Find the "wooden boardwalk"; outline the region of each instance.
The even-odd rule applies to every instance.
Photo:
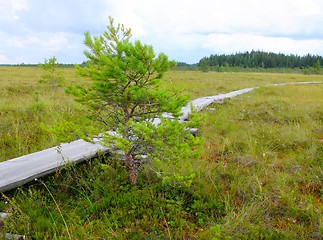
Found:
[[[69,162],[78,163],[90,158],[96,157],[98,151],[105,152],[109,150],[103,147],[98,143],[90,143],[83,140],[77,140],[70,143],[61,144],[60,147],[55,147],[6,161],[0,163],[0,192],[4,192],[22,185],[35,179],[46,175],[55,172],[57,168]]]
[[[69,163],[78,163],[97,156],[99,151],[105,153],[110,150],[100,145],[98,141],[91,143],[81,140],[77,140],[72,142],[62,144],[58,147],[55,147],[6,161],[0,163],[0,192],[5,192],[18,187],[35,179],[54,172],[59,168]],[[251,91],[257,88],[247,88],[241,90],[230,92],[230,93],[213,96],[199,98],[191,101],[187,106],[183,107],[181,111],[184,114],[178,119],[182,121],[186,120],[191,112],[191,103],[198,111],[215,102],[223,100],[227,98],[232,98]],[[307,83],[291,83],[294,84],[310,84],[306,82]],[[287,85],[285,84],[270,85],[275,86]],[[167,113],[165,117],[170,117]],[[155,123],[158,124],[158,118]],[[314,83],[321,83],[319,82],[311,82]]]

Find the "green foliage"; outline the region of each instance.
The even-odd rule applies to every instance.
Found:
[[[206,59],[202,59],[199,63],[200,64],[198,64],[201,71],[204,72],[208,72],[209,68],[208,63]]]
[[[318,59],[313,67],[310,67],[303,72],[306,74],[323,74],[323,69],[322,71],[320,60]]]
[[[42,75],[40,80],[38,80],[42,83],[46,83],[49,84],[53,88],[57,87],[62,85],[65,80],[62,71],[58,70],[59,64],[57,61],[57,59],[54,55],[54,57],[47,59],[44,60],[44,64],[39,64],[39,66],[47,73],[43,75]]]
[[[320,60],[318,58],[314,66],[315,69],[320,70],[321,66]]]
[[[85,45],[89,48],[84,53],[88,60],[85,67],[78,67],[78,73],[89,78],[91,82],[90,86],[75,85],[68,88],[67,92],[73,94],[78,102],[88,107],[90,119],[98,123],[99,132],[105,135],[103,144],[116,146],[124,152],[128,171],[132,182],[136,184],[137,172],[141,164],[156,160],[169,159],[171,154],[178,154],[171,161],[177,161],[188,156],[186,148],[190,149],[190,144],[192,140],[182,126],[176,120],[170,121],[163,121],[157,126],[151,123],[157,117],[162,118],[162,112],[171,113],[174,117],[178,117],[180,109],[187,101],[187,97],[180,96],[177,92],[164,89],[159,87],[160,80],[166,71],[173,65],[164,54],[155,55],[152,46],[144,45],[139,41],[130,42],[131,30],[119,24],[114,25],[114,20],[110,17],[110,24],[103,35],[92,37],[89,32],[85,33]],[[142,154],[147,155],[147,159],[141,158]],[[110,134],[114,130],[118,134]]]

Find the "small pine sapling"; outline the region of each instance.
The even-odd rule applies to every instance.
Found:
[[[88,49],[84,52],[88,61],[82,66],[77,66],[79,74],[89,79],[90,84],[86,86],[74,85],[67,88],[67,92],[75,96],[75,100],[88,107],[89,118],[98,129],[102,136],[102,145],[118,147],[125,153],[125,162],[129,175],[131,183],[136,184],[139,170],[144,165],[163,175],[170,173],[174,176],[181,174],[176,169],[186,160],[192,158],[199,150],[200,140],[192,136],[185,125],[178,122],[177,118],[180,114],[181,108],[187,103],[188,97],[182,96],[176,91],[171,91],[158,87],[165,72],[173,66],[174,62],[169,61],[167,56],[162,53],[156,56],[152,46],[143,44],[139,41],[131,42],[131,30],[120,24],[114,24],[114,20],[110,17],[110,23],[103,35],[92,37],[89,32],[85,33],[85,44]],[[162,112],[171,113],[175,119],[162,119]],[[161,119],[160,124],[156,125],[152,121],[157,117]],[[111,134],[112,130],[116,134]],[[182,179],[177,176],[176,179]]]

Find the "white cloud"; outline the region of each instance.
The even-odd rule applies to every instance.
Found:
[[[0,63],[10,63],[8,58],[4,55],[0,55]]]
[[[24,59],[29,62],[38,62],[55,54],[62,57],[63,61],[79,62],[83,61],[82,53],[84,49],[83,42],[83,32],[88,30],[94,35],[101,34],[105,31],[109,16],[115,17],[116,22],[124,23],[126,27],[132,28],[133,37],[153,46],[157,52],[164,52],[173,59],[192,63],[197,62],[203,57],[216,52],[221,53],[228,53],[258,49],[277,52],[303,54],[309,53],[316,54],[323,54],[323,14],[323,0],[225,0],[153,0],[95,0],[91,1],[83,0],[0,0],[0,55],[7,58],[0,58],[0,63],[6,61],[16,61],[16,59]]]
[[[37,48],[41,49],[45,51],[54,52],[62,49],[66,47],[68,43],[68,39],[65,33],[38,33],[36,34],[24,36],[13,36],[7,37],[8,41],[8,47],[17,48],[15,49],[30,48]]]
[[[198,1],[188,0],[157,0],[153,1],[147,0],[138,0],[136,1],[127,0],[115,2],[116,15],[124,16],[121,18],[130,23],[134,19],[140,17],[143,27],[156,29],[156,31],[165,30],[178,33],[205,32],[226,32],[234,30],[243,31],[250,29],[256,31],[291,31],[291,26],[297,30],[297,25],[296,18],[300,16],[313,16],[313,14],[319,12],[323,4],[316,1],[316,4],[310,1],[305,2],[298,0],[273,0],[269,1],[249,0],[242,1],[238,0],[216,1],[217,0],[202,0]],[[319,8],[315,5],[321,5]]]
[[[27,10],[28,8],[27,0],[12,0],[14,1],[9,1],[7,2],[11,2],[13,11],[16,12],[16,11]]]
[[[1,10],[0,9],[1,14],[8,13],[14,14],[19,11],[26,10],[28,9],[28,5],[27,0],[0,0]]]
[[[321,27],[323,23],[323,19],[320,13],[323,11],[323,2],[318,0],[305,1],[301,0],[273,0],[269,1],[255,0],[247,0],[243,1],[237,0],[218,1],[206,0],[195,1],[191,0],[179,0],[175,1],[167,0],[139,0],[135,1],[128,0],[115,2],[118,11],[114,12],[129,26],[134,26],[147,34],[143,37],[138,34],[142,38],[149,43],[161,45],[166,49],[181,49],[185,51],[191,47],[193,53],[196,48],[213,50],[215,49],[219,52],[230,52],[257,49],[265,49],[288,53],[293,52],[301,54],[310,52],[314,53],[318,51],[322,52],[322,43],[323,31]]]
[[[323,40],[297,40],[285,37],[276,37],[260,36],[244,34],[234,34],[230,35],[222,34],[211,34],[204,43],[203,47],[211,52],[218,53],[225,53],[229,54],[239,52],[254,50],[261,50],[271,52],[293,54],[297,53],[300,55],[304,55],[308,53],[312,53],[323,54]]]
[[[108,7],[106,11],[106,16],[110,16],[114,18],[116,22],[124,24],[126,28],[131,28],[133,37],[136,38],[147,35],[147,31],[144,28],[144,22],[134,11],[134,10],[138,4],[138,1],[125,0],[123,1],[117,2],[113,1],[109,1],[109,3]]]
[[[0,0],[0,7],[1,5],[0,12],[0,31],[7,31],[11,29],[9,28],[15,28],[15,26],[19,21],[19,14],[24,11],[28,10],[28,7],[27,0]]]

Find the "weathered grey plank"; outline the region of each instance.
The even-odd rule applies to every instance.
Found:
[[[78,163],[83,161],[86,159],[96,156],[98,151],[106,152],[109,150],[97,143],[90,143],[83,140],[77,140],[70,143],[62,143],[58,152],[57,147],[50,148],[39,152],[37,152],[6,161],[0,163],[0,192],[4,192],[22,185],[35,179],[56,171],[57,168],[67,163]]]
[[[190,102],[189,104],[181,109],[181,112],[184,114],[178,119],[181,121],[182,121],[186,120],[191,113],[191,105],[198,111],[199,111],[205,107],[215,102],[221,101],[227,98],[232,98],[237,96],[251,91],[255,89],[256,88],[247,88],[243,89],[224,94],[220,94],[215,96],[211,96],[199,98],[191,101]]]

